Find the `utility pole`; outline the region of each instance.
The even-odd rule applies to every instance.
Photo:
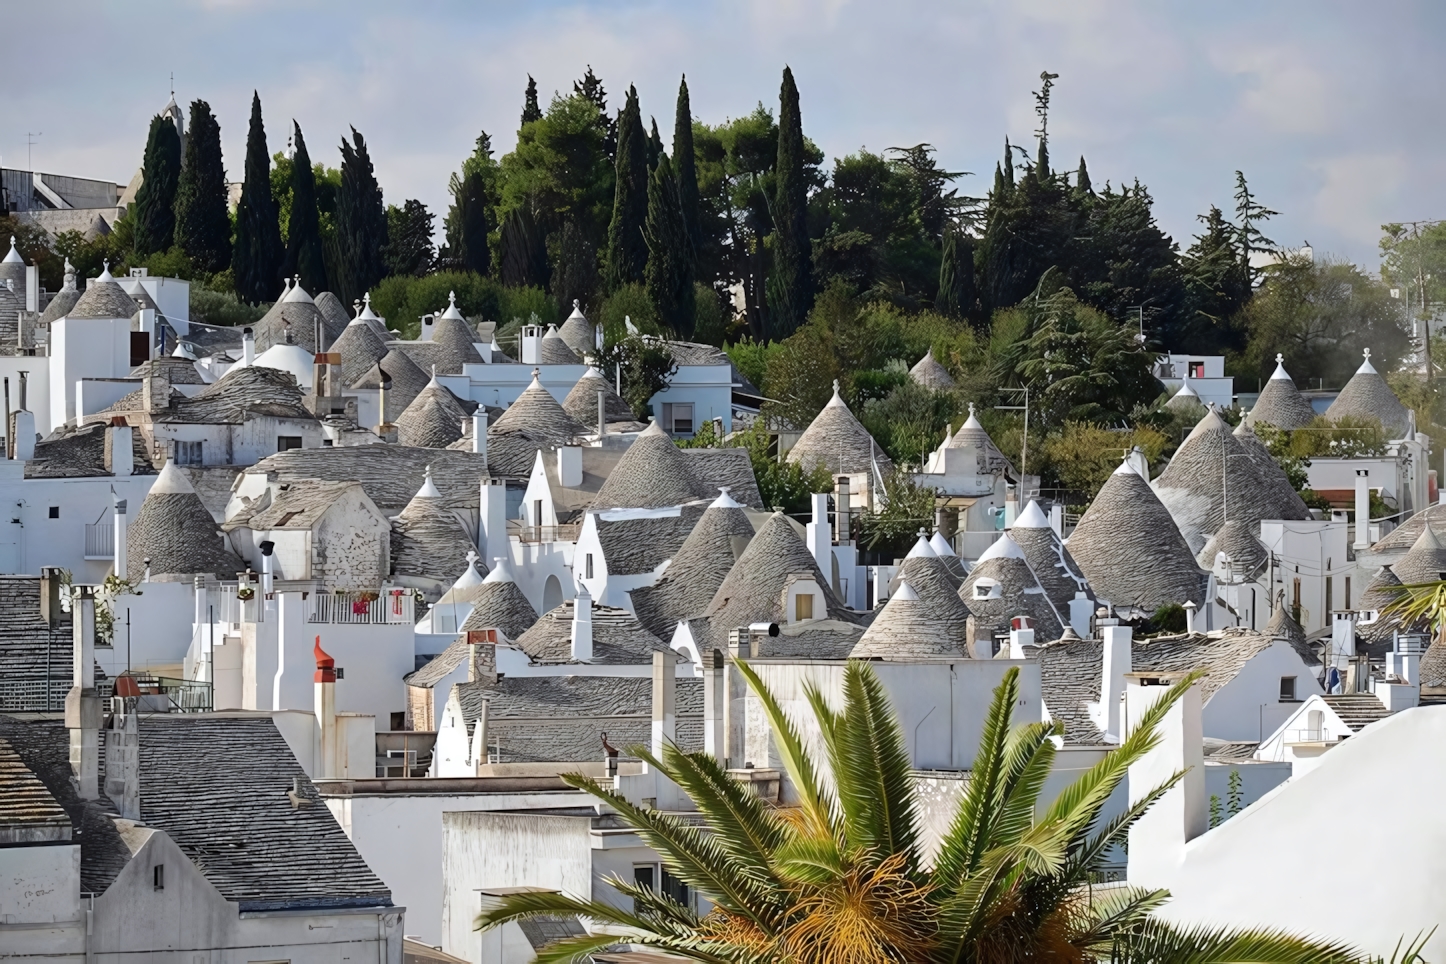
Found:
[[[1027,439],[1029,423],[1029,387],[1022,388],[1005,388],[1000,391],[1023,395],[1024,404],[1014,406],[996,405],[995,410],[1014,411],[1022,411],[1024,415],[1024,427],[1021,451],[1021,462],[1020,466],[1021,486],[1023,485],[1023,477],[1026,473],[1027,455]]]

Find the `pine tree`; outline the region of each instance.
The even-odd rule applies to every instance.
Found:
[[[294,122],[294,150],[291,175],[292,198],[288,226],[288,240],[285,272],[299,274],[303,288],[314,294],[329,289],[321,232],[315,175],[299,124]]]
[[[228,190],[222,156],[219,126],[207,102],[197,99],[190,106],[191,127],[176,195],[174,241],[201,271],[212,273],[224,270],[231,262],[231,225],[228,210]]]
[[[143,182],[136,196],[134,224],[134,248],[137,255],[143,257],[169,248],[175,235],[175,218],[174,209],[181,170],[181,148],[179,134],[173,122],[158,114],[151,122],[143,165]]]
[[[342,254],[342,278],[337,279],[337,294],[345,304],[359,298],[387,274],[382,251],[387,243],[387,221],[381,189],[377,182],[364,138],[352,127],[352,142],[342,139],[341,189],[338,198],[336,228]]]
[[[664,153],[664,149],[655,117],[651,119],[651,128],[647,143],[648,166],[649,171],[654,170]]]
[[[498,166],[492,155],[489,135],[483,130],[477,139],[473,154],[465,160],[460,174],[453,174],[449,186],[453,201],[445,220],[446,231],[451,259],[465,270],[486,276],[492,271],[489,235],[494,226],[495,188]]]
[[[502,223],[500,235],[502,283],[508,287],[546,286],[549,277],[545,236],[526,204],[508,212]]]
[[[521,118],[522,125],[542,119],[543,113],[539,105],[536,82],[529,73],[527,87],[525,93],[524,107]]]
[[[253,304],[274,300],[279,292],[284,251],[280,235],[276,206],[271,193],[270,162],[258,93],[254,93],[247,144],[244,181],[235,221],[235,241],[232,261],[237,295],[243,301]]]
[[[1038,148],[1036,160],[1035,174],[1038,179],[1045,180],[1051,178],[1048,153],[1048,115],[1050,98],[1053,82],[1059,75],[1043,71],[1040,76],[1042,83],[1041,89],[1034,94],[1036,101],[1036,112],[1040,119],[1040,127],[1038,131]]]
[[[772,210],[774,225],[774,272],[769,285],[770,336],[780,338],[791,334],[804,320],[813,303],[812,251],[807,222],[807,184],[804,171],[805,147],[800,116],[798,91],[790,68],[785,67],[780,94],[778,153],[775,165],[776,191]]]
[[[1253,253],[1271,253],[1277,250],[1277,245],[1262,233],[1257,225],[1280,213],[1260,205],[1249,188],[1242,171],[1237,170],[1235,199],[1237,236],[1240,246],[1240,260],[1253,287],[1260,272],[1251,266],[1250,258]]]
[[[574,82],[574,92],[588,99],[597,107],[599,115],[599,126],[603,133],[603,149],[611,162],[615,159],[617,140],[617,120],[609,115],[606,92],[600,79],[596,77],[589,64],[584,77],[579,81]]]
[[[681,339],[692,338],[695,317],[694,269],[676,181],[667,154],[662,154],[649,181],[645,234],[648,250],[644,286],[660,320]]]
[[[625,106],[619,120],[619,125],[614,203],[611,221],[609,225],[606,261],[606,283],[609,291],[614,291],[628,284],[642,280],[648,252],[643,230],[647,215],[648,189],[647,140],[641,122],[636,89],[630,86]]]
[[[695,266],[695,271],[702,240],[699,213],[699,194],[689,92],[684,77],[680,84],[676,110],[672,160],[676,178],[681,211]]]

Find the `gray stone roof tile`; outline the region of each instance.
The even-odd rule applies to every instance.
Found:
[[[801,465],[809,472],[821,464],[835,474],[872,473],[874,464],[885,474],[892,469],[892,462],[841,399],[836,384],[833,397],[803,433],[787,455],[787,460]]]
[[[670,652],[665,642],[646,630],[633,614],[624,609],[593,605],[591,611],[593,640],[591,665],[634,665],[651,664],[653,652]],[[535,664],[572,664],[571,648],[574,601],[570,600],[541,616],[533,626],[516,638],[514,645],[525,651]]]

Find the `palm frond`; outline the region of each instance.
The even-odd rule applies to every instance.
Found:
[[[1357,962],[1362,958],[1358,951],[1342,943],[1310,940],[1273,929],[1177,928],[1161,920],[1152,918],[1116,936],[1108,948],[1100,947],[1098,952],[1107,954],[1115,964],[1126,964],[1167,961],[1171,964],[1342,964]]]
[[[822,885],[844,873],[848,862],[834,839],[800,835],[781,846],[775,856],[778,872],[792,882],[816,885]]]
[[[915,867],[917,832],[912,769],[901,729],[875,672],[865,663],[851,660],[844,672],[845,712],[838,719],[838,733],[830,746],[835,788],[849,846],[884,857],[903,855],[907,873]]]
[[[773,695],[744,660],[738,659],[734,664],[762,705],[771,725],[773,742],[802,802],[802,806],[809,819],[817,823],[819,831],[832,826],[832,803],[818,776],[812,760],[806,751],[801,738]]]
[[[1116,934],[1146,921],[1152,913],[1169,899],[1169,891],[1127,887],[1107,890],[1087,903],[1081,916],[1087,923],[1072,935],[1071,942],[1083,949],[1111,948]]]
[[[1056,759],[1057,749],[1053,740],[1055,725],[1046,723],[1033,723],[1015,728],[1006,747],[998,806],[998,815],[988,846],[1002,846],[1018,841],[1034,822],[1041,792]]]
[[[1439,628],[1446,624],[1446,580],[1384,587],[1384,592],[1392,598],[1381,610],[1381,616],[1395,616],[1407,624],[1428,621],[1432,627]]]

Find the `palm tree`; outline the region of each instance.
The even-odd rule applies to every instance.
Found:
[[[537,915],[578,915],[611,931],[557,941],[538,954],[540,964],[570,961],[624,940],[709,964],[929,962],[972,964],[1025,960],[1051,961],[1328,962],[1357,960],[1352,950],[1271,931],[1180,930],[1151,916],[1168,893],[1122,887],[1091,892],[1092,875],[1137,819],[1184,774],[1178,774],[1118,816],[1101,822],[1102,809],[1133,763],[1159,743],[1156,726],[1197,676],[1186,677],[1152,707],[1122,743],[1043,808],[1040,794],[1056,760],[1058,724],[1010,724],[1019,689],[1018,668],[1011,668],[994,693],[975,766],[938,853],[929,861],[923,856],[909,759],[899,723],[873,670],[855,661],[845,668],[843,710],[833,710],[816,688],[807,690],[825,750],[820,761],[806,751],[799,731],[748,665],[736,664],[769,717],[775,744],[799,798],[796,806],[772,807],[733,779],[713,757],[667,745],[660,760],[639,747],[632,751],[687,792],[707,824],[706,831],[666,813],[640,808],[581,774],[564,779],[604,801],[658,853],[671,873],[708,898],[714,908],[704,916],[646,887],[615,879],[612,885],[634,902],[632,911],[556,893],[516,894],[478,919],[479,928]]]

